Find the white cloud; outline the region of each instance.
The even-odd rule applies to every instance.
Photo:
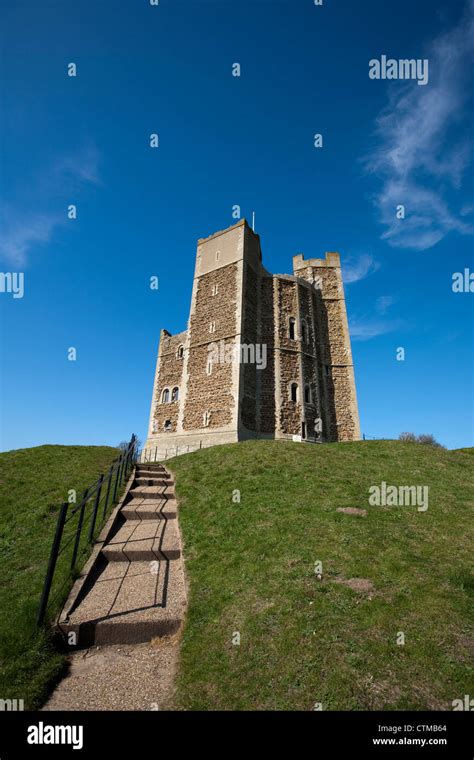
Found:
[[[387,311],[396,301],[395,297],[388,295],[386,296],[381,296],[377,298],[375,306],[377,312],[384,315]]]
[[[47,243],[51,238],[54,229],[60,222],[60,218],[46,214],[35,214],[31,215],[18,213],[15,209],[10,211],[6,210],[3,212],[7,219],[2,225],[2,233],[0,239],[0,259],[17,268],[25,267],[27,253],[32,246],[39,243]]]
[[[400,327],[400,322],[395,320],[391,321],[374,320],[359,318],[349,319],[349,329],[350,335],[353,340],[364,341],[389,333]]]
[[[364,279],[379,269],[380,265],[370,254],[363,254],[358,257],[348,257],[342,260],[342,270],[343,280],[346,285]]]
[[[382,236],[390,245],[424,250],[431,247],[453,230],[463,234],[473,234],[474,225],[462,218],[462,213],[449,207],[446,192],[460,188],[472,154],[472,141],[462,117],[467,109],[469,94],[469,62],[474,46],[474,0],[469,0],[463,17],[458,25],[432,42],[428,52],[430,79],[428,86],[419,87],[415,80],[406,85],[394,84],[390,103],[377,119],[376,131],[379,141],[377,148],[366,160],[366,169],[382,178],[383,186],[375,201],[381,223],[387,228]],[[396,209],[400,203],[406,208],[406,219],[396,219]],[[456,138],[452,136],[456,127]]]
[[[77,194],[86,184],[99,184],[98,164],[99,156],[95,148],[89,146],[76,154],[61,157],[46,171],[29,182],[28,191],[24,196],[30,195],[33,187],[33,196],[40,199],[43,210],[28,208],[27,201],[22,207],[5,202],[0,221],[0,260],[13,267],[20,268],[26,265],[29,252],[37,245],[50,242],[56,228],[67,221],[66,210],[72,193]],[[51,211],[52,206],[55,210]]]

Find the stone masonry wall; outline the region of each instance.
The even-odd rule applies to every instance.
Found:
[[[217,428],[231,423],[235,400],[232,393],[232,363],[213,363],[211,374],[207,373],[210,346],[224,340],[225,344],[234,343],[237,330],[237,264],[232,264],[203,274],[198,280],[194,312],[191,316],[189,331],[188,386],[183,421],[183,430],[188,431],[205,428]],[[203,424],[205,411],[210,413],[208,425]]]
[[[262,276],[260,283],[260,292],[261,314],[260,320],[261,330],[261,341],[267,348],[267,365],[265,369],[258,371],[259,391],[259,431],[264,434],[273,434],[275,430],[275,411],[276,407],[275,390],[275,351],[273,277],[269,276]]]
[[[254,346],[259,342],[258,327],[259,310],[258,306],[259,296],[259,277],[257,273],[248,263],[244,261],[244,284],[242,340],[242,344]],[[243,391],[241,395],[241,405],[240,414],[242,423],[249,431],[257,431],[257,372],[256,363],[243,363],[241,369],[241,379],[243,383]]]
[[[318,373],[320,377],[321,403],[324,428],[323,432],[325,440],[353,440],[359,436],[359,428],[352,359],[339,257],[337,254],[327,254],[326,260],[312,260],[304,266],[299,266],[297,257],[295,271],[298,277],[303,277],[315,286],[313,300],[317,323],[319,352]]]
[[[183,358],[179,358],[178,353],[179,346],[184,346],[186,338],[186,331],[172,337],[163,331],[159,348],[160,358],[159,370],[155,388],[155,405],[153,418],[156,428],[156,432],[163,433],[165,424],[168,420],[172,423],[169,432],[176,432],[179,407],[182,393]],[[165,388],[169,389],[170,403],[162,403],[162,393]],[[171,393],[176,386],[179,390],[179,400],[171,403]]]

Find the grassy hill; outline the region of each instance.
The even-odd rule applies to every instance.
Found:
[[[325,710],[452,709],[451,701],[472,692],[472,606],[474,582],[472,572],[473,449],[450,451],[409,443],[376,441],[312,446],[294,443],[258,441],[212,448],[177,458],[167,463],[176,475],[190,597],[188,617],[182,643],[181,663],[175,707],[186,709],[260,709],[311,710],[319,702]],[[429,507],[424,513],[413,506],[389,507],[368,505],[369,488],[384,481],[391,485],[429,485]],[[366,518],[335,511],[345,506],[367,509]],[[315,573],[315,562],[323,562],[322,580]],[[240,504],[232,500],[236,489],[240,491]]]
[[[69,489],[76,489],[78,493],[95,481],[101,472],[105,471],[118,454],[118,450],[110,447],[60,446],[46,446],[0,453],[0,698],[24,699],[27,709],[40,706],[47,692],[47,684],[62,669],[63,657],[54,651],[48,638],[36,629],[35,618],[57,518],[57,508],[67,497]]]

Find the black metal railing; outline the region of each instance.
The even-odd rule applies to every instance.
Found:
[[[102,474],[94,484],[85,489],[78,504],[65,502],[60,507],[37,616],[37,623],[40,627],[45,619],[49,605],[59,601],[67,586],[75,576],[79,568],[79,563],[83,561],[104,524],[112,507],[116,504],[122,483],[127,479],[136,461],[138,453],[138,442],[136,436],[132,435],[131,440],[111,466],[106,474]]]

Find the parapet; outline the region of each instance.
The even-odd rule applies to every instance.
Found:
[[[325,259],[316,259],[318,258],[304,260],[304,254],[299,254],[293,257],[293,270],[295,273],[300,270],[310,267],[340,268],[340,255],[336,252],[325,252]]]

